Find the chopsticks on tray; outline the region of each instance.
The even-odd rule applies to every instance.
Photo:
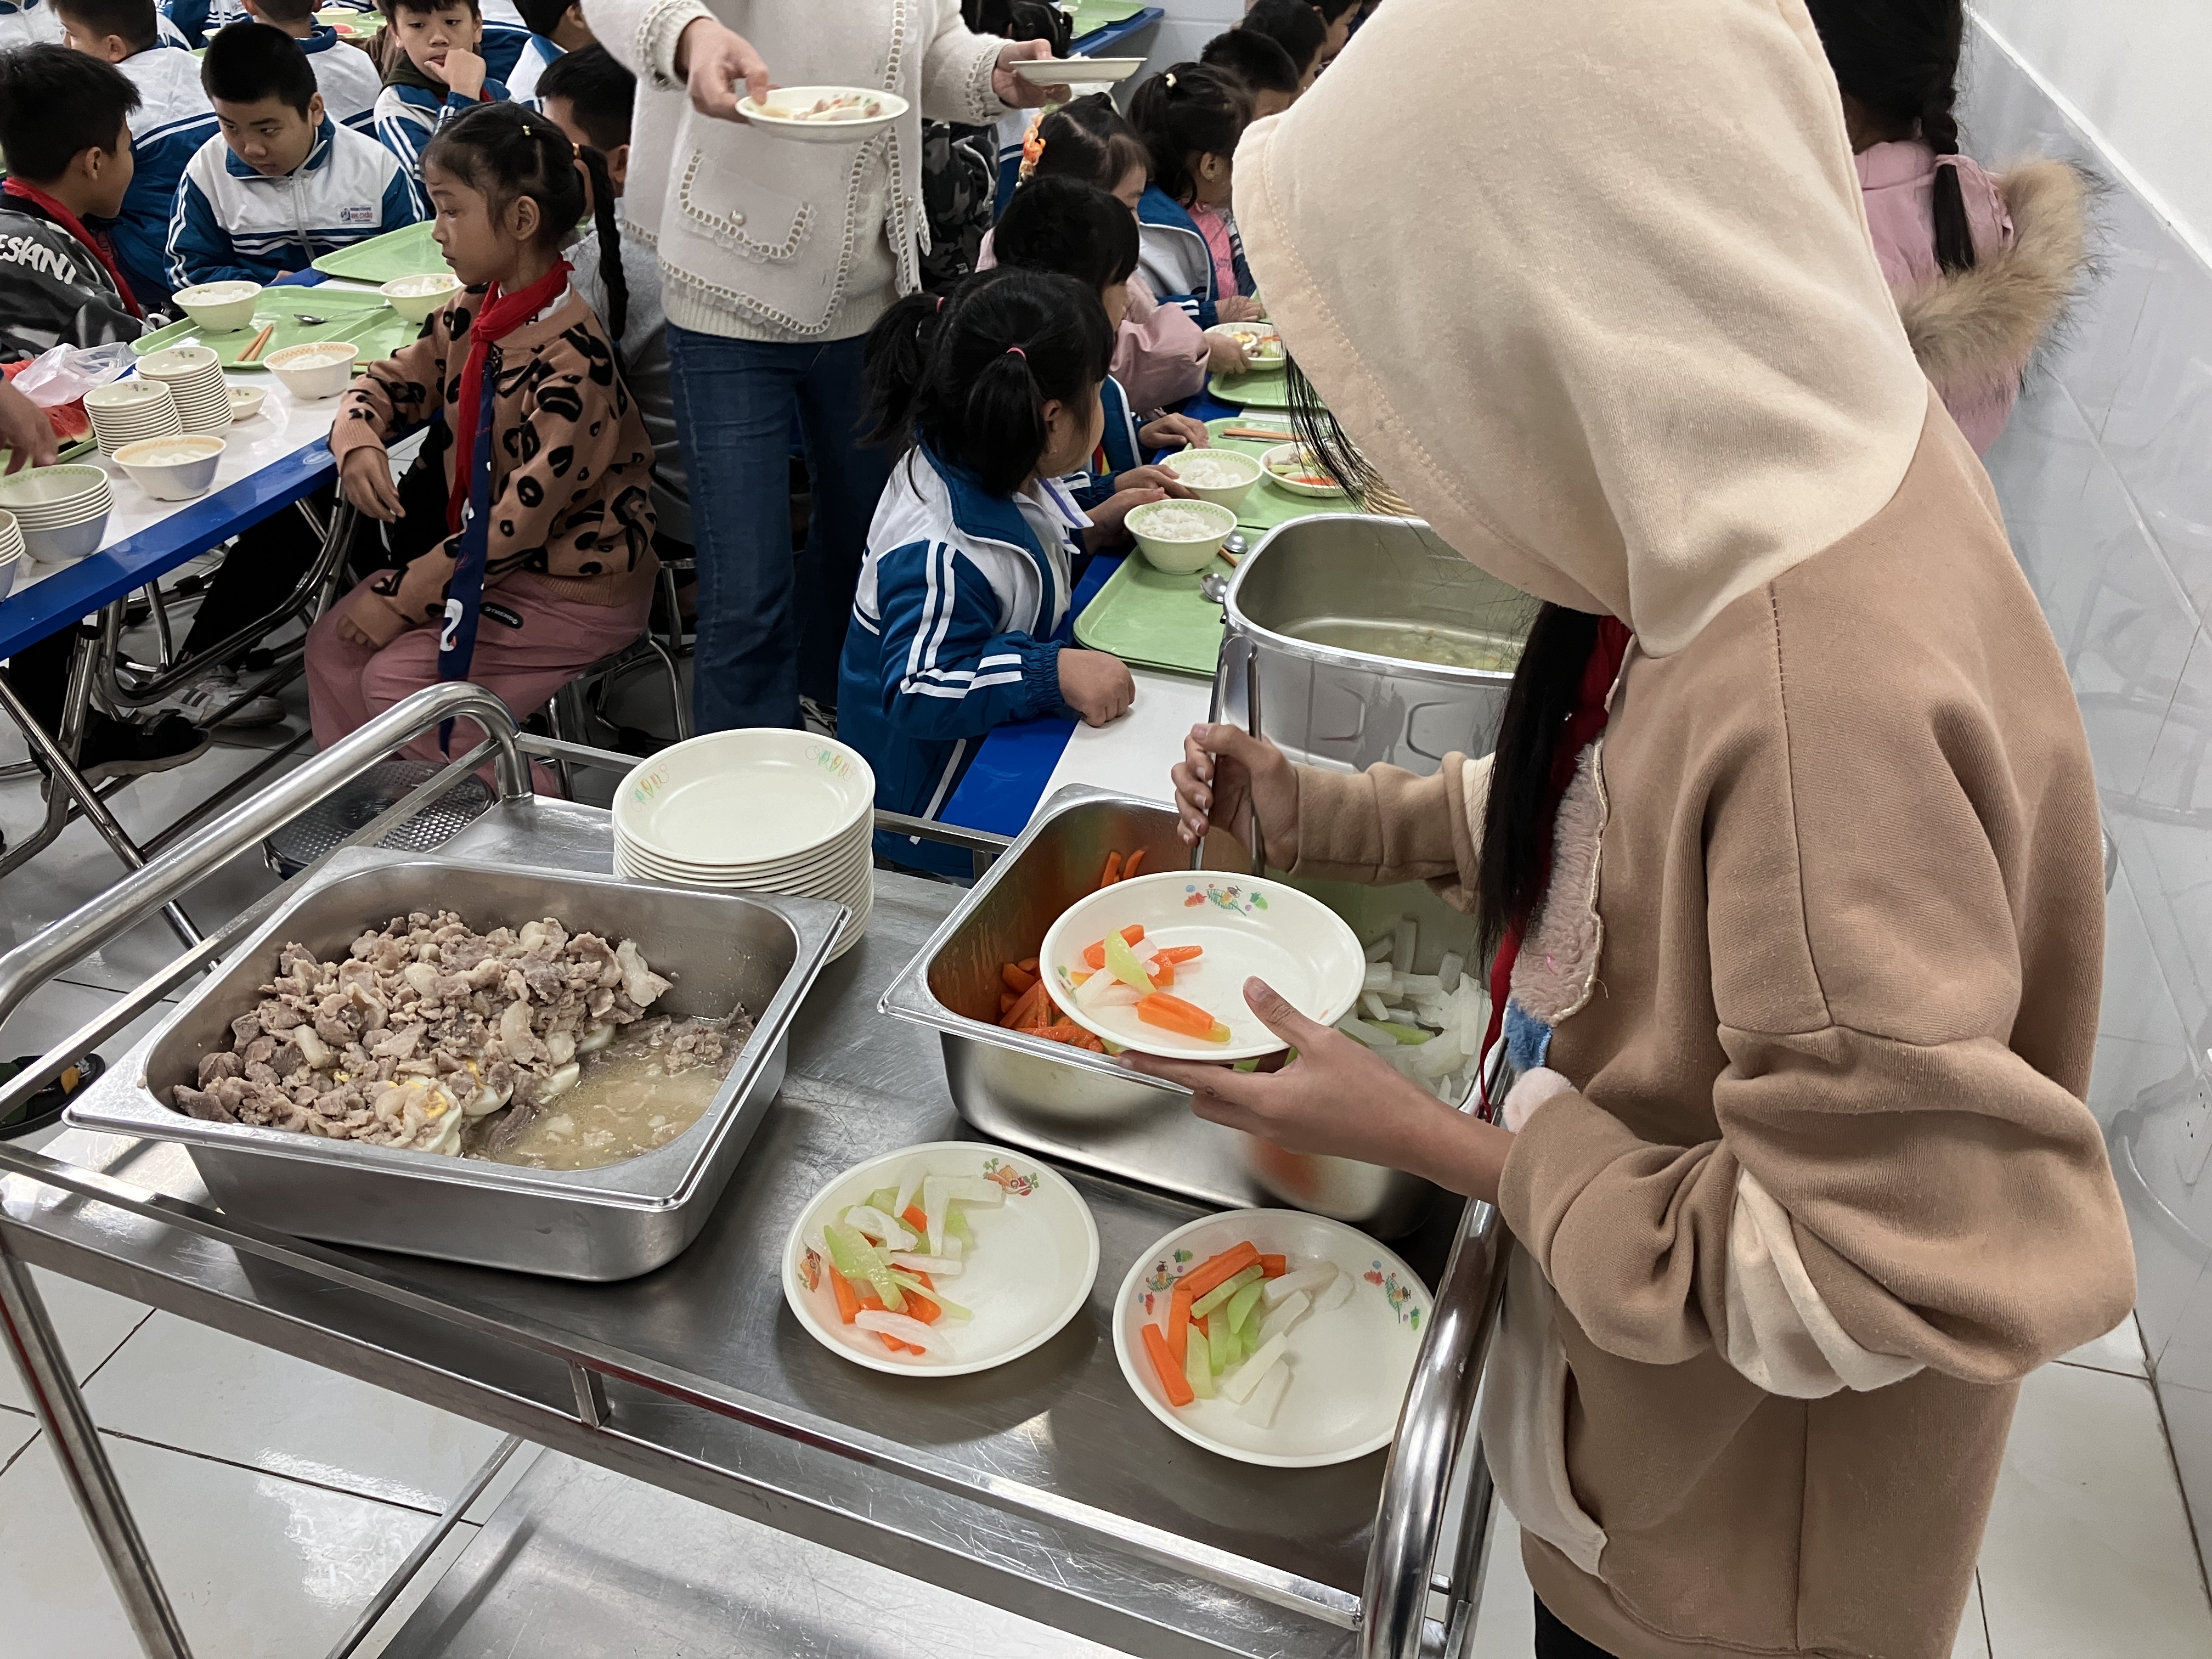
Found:
[[[237,363],[245,364],[256,362],[272,335],[276,324],[272,321],[264,325],[236,360]]]
[[[1218,435],[1226,438],[1265,441],[1289,441],[1296,437],[1295,433],[1289,428],[1271,427],[1248,426],[1224,428]]]

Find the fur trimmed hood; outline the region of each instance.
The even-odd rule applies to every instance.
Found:
[[[2093,187],[2087,173],[2065,161],[2038,160],[2024,163],[1997,177],[1998,186],[2015,232],[2010,246],[1982,253],[1974,267],[1896,293],[1899,311],[1913,350],[1929,380],[1942,391],[2017,381],[2037,345],[2050,331],[2079,289],[2087,268],[2087,204]]]

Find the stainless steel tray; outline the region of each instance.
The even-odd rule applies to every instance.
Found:
[[[1192,1114],[1187,1091],[1131,1073],[1109,1059],[1006,1030],[996,1024],[1000,964],[1033,954],[1049,922],[1094,885],[1108,851],[1144,849],[1151,870],[1179,868],[1188,860],[1170,807],[1087,786],[1058,791],[884,993],[881,1011],[939,1030],[950,1091],[962,1115],[979,1130],[1033,1150],[1215,1205],[1243,1207],[1285,1202],[1361,1226],[1382,1237],[1395,1237],[1418,1223],[1435,1188],[1407,1173],[1343,1159],[1295,1155]],[[1447,950],[1472,954],[1474,924],[1419,884],[1380,889],[1282,878],[1336,908],[1364,939],[1408,914],[1420,921],[1420,971],[1432,971]],[[1218,837],[1224,867],[1238,866]]]
[[[1435,772],[1448,751],[1488,752],[1536,602],[1468,562],[1421,520],[1339,514],[1299,519],[1270,532],[1239,565],[1224,604],[1229,636],[1256,654],[1267,734],[1297,758],[1340,769],[1360,769],[1385,762],[1425,774]],[[1346,629],[1429,630],[1498,649],[1507,660],[1498,669],[1456,667],[1329,643],[1327,635]],[[1239,674],[1230,674],[1225,705],[1233,717],[1243,708]]]
[[[848,914],[843,907],[815,901],[673,890],[610,878],[353,848],[309,878],[157,1030],[137,1065],[111,1073],[69,1109],[71,1125],[182,1143],[224,1211],[308,1237],[568,1279],[613,1281],[664,1264],[690,1244],[714,1205],[785,1074],[787,1029]],[[650,963],[674,983],[658,1006],[678,1015],[720,1018],[740,1002],[756,1016],[755,1031],[701,1121],[666,1146],[601,1170],[539,1170],[191,1118],[165,1103],[170,1086],[194,1079],[199,1058],[226,1043],[231,1018],[253,1006],[283,943],[295,940],[322,956],[340,956],[362,930],[413,909],[453,908],[479,929],[555,915],[573,930],[636,939]]]

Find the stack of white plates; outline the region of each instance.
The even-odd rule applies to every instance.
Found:
[[[851,948],[865,930],[872,902],[873,772],[857,751],[830,738],[778,728],[751,728],[705,734],[665,750],[633,769],[617,793],[613,805],[616,874],[663,884],[820,898],[847,905],[853,913],[833,956]]]
[[[89,392],[83,400],[101,452],[112,456],[118,448],[143,439],[180,435],[184,429],[173,393],[168,383],[134,375]]]
[[[19,572],[19,566],[25,551],[25,542],[13,514],[0,511],[0,599],[3,599],[11,591]]]
[[[46,564],[72,562],[97,550],[113,500],[107,474],[97,465],[77,464],[29,469],[0,479],[0,509],[12,515],[29,556]]]
[[[185,433],[219,433],[228,430],[233,419],[228,391],[216,353],[199,345],[179,345],[153,352],[139,361],[138,372],[141,377],[165,383],[173,393]]]

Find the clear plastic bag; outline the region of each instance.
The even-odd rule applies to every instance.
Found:
[[[118,342],[93,348],[79,348],[63,343],[51,349],[15,374],[11,383],[42,409],[54,409],[78,401],[88,392],[122,378],[136,361],[129,342]]]

